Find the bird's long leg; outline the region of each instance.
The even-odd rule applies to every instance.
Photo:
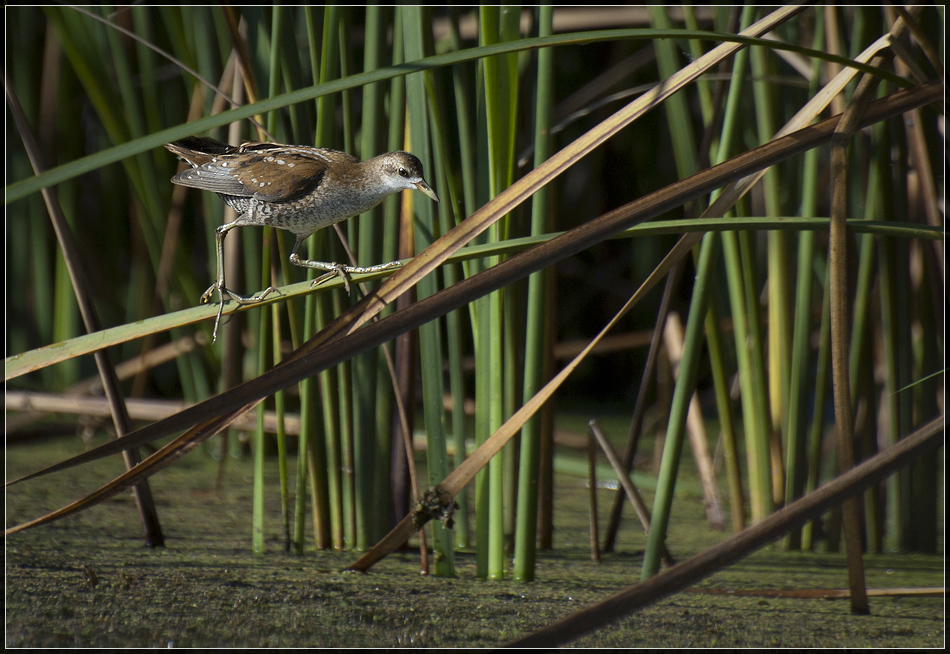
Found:
[[[215,231],[217,268],[218,272],[216,282],[209,287],[202,295],[200,299],[201,303],[208,303],[216,289],[219,294],[219,307],[213,332],[213,342],[215,342],[223,310],[226,295],[237,303],[242,305],[260,302],[269,294],[277,290],[273,287],[269,287],[257,295],[243,296],[232,291],[225,286],[224,249],[224,240],[228,231],[244,224],[239,217],[236,221],[219,226]]]
[[[323,262],[299,258],[298,250],[303,241],[308,236],[298,236],[289,258],[294,265],[328,272],[318,277],[311,283],[311,287],[321,284],[337,276],[343,277],[346,293],[350,292],[349,280],[348,275],[372,273],[387,270],[401,266],[401,262],[397,261],[366,267],[347,266],[334,262]]]

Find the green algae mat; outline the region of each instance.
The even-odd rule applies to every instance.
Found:
[[[388,558],[364,575],[341,572],[358,554],[309,550],[301,557],[283,553],[275,466],[268,469],[272,513],[268,525],[268,551],[257,557],[250,552],[251,462],[228,459],[219,478],[219,463],[197,451],[151,479],[168,547],[156,550],[142,546],[132,500],[127,493],[77,516],[8,537],[5,544],[6,616],[5,645],[15,647],[490,647],[524,635],[616,593],[639,579],[645,537],[628,518],[619,534],[617,552],[603,554],[601,564],[590,562],[585,479],[559,475],[557,482],[554,549],[540,553],[535,582],[476,580],[474,553],[458,552],[456,579],[419,576],[417,553],[409,550]],[[776,597],[774,591],[846,588],[842,554],[786,552],[776,549],[760,551],[703,581],[697,588],[667,598],[567,645],[581,647],[941,647],[945,638],[943,597],[871,597],[871,616],[852,616],[847,600]],[[7,527],[37,517],[93,490],[119,471],[120,462],[105,461],[6,489]],[[867,582],[869,589],[944,587],[943,555],[867,554]],[[683,559],[726,537],[708,528],[700,497],[676,501],[668,544],[675,557]],[[13,478],[80,450],[79,439],[63,439],[37,444],[7,446],[7,478]],[[611,490],[602,490],[601,512],[608,510]]]

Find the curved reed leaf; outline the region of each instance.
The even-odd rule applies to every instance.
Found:
[[[178,126],[168,128],[60,166],[28,179],[15,182],[7,186],[5,198],[7,204],[45,188],[144,152],[161,148],[165,143],[309,100],[420,71],[472,61],[485,57],[546,47],[626,39],[636,40],[671,39],[698,39],[786,50],[853,68],[883,78],[901,87],[909,87],[911,82],[892,73],[829,53],[763,39],[710,32],[686,30],[605,30],[523,40],[512,43],[503,43],[428,57],[422,60],[353,75],[343,79],[277,96]]]

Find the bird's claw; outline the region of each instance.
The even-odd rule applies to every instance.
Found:
[[[266,298],[271,292],[280,292],[276,287],[269,287],[256,296],[243,296],[233,292],[220,282],[214,284],[203,293],[200,299],[200,303],[208,303],[211,299],[215,291],[218,291],[219,297],[219,306],[215,321],[213,332],[212,343],[216,341],[218,330],[223,312],[223,308],[226,301],[230,299],[241,305],[252,304],[260,302]]]
[[[338,276],[343,279],[344,287],[347,294],[350,294],[350,279],[345,267],[337,263],[329,264],[333,269],[318,277],[311,282],[310,288],[313,288],[330,280]]]

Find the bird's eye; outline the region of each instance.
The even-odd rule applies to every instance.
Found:
[[[409,175],[408,171],[403,167],[399,167],[398,170],[398,174],[403,177],[408,177]]]

